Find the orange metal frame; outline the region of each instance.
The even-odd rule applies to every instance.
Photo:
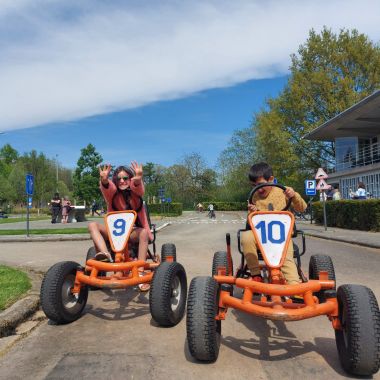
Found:
[[[119,289],[151,282],[155,268],[159,266],[159,262],[150,263],[145,261],[132,259],[129,254],[128,247],[128,242],[132,227],[128,233],[128,235],[123,250],[115,253],[115,263],[107,263],[91,259],[87,261],[84,269],[78,269],[76,273],[75,283],[71,293],[78,294],[82,286],[88,285],[101,288]],[[99,272],[103,272],[113,272],[113,274],[109,276],[99,276]],[[139,268],[144,268],[144,275],[140,277]],[[112,214],[117,213],[124,213],[125,211],[119,212],[112,212]],[[107,223],[107,233],[110,234]],[[113,251],[114,248],[111,240],[111,244]],[[169,256],[166,261],[171,261]],[[132,210],[131,210],[135,215],[136,220],[136,213]]]
[[[291,285],[287,284],[285,279],[282,274],[280,268],[276,267],[270,267],[266,262],[266,265],[260,265],[261,269],[266,268],[269,273],[269,283],[257,282],[250,279],[237,278],[232,275],[226,275],[226,268],[222,267],[218,267],[218,274],[213,276],[216,281],[220,284],[229,284],[237,287],[243,289],[243,295],[241,299],[232,296],[228,290],[221,290],[219,298],[219,312],[215,318],[218,320],[224,320],[229,306],[247,313],[274,320],[293,321],[306,319],[322,315],[326,315],[332,323],[334,329],[342,329],[338,317],[338,303],[336,297],[327,298],[326,302],[320,303],[318,298],[312,294],[321,290],[335,289],[335,281],[328,279],[328,273],[324,271],[319,272],[319,280],[309,280],[308,282]],[[290,298],[288,298],[294,296],[303,297],[303,303],[296,303]],[[290,239],[289,238],[286,244],[281,261],[282,266]],[[228,261],[232,260],[229,244],[227,244],[227,249]],[[294,218],[292,220],[291,232],[293,230]],[[250,217],[249,222],[254,232]],[[253,297],[256,293],[259,297]]]

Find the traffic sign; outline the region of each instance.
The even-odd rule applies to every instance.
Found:
[[[32,207],[32,197],[30,196],[28,196],[28,202],[27,206],[30,210]]]
[[[168,203],[171,203],[172,201],[172,199],[170,197],[166,199],[167,204]]]
[[[31,174],[26,174],[26,194],[29,195],[33,195],[34,189],[34,176]]]
[[[319,168],[316,174],[315,179],[327,179],[328,177],[327,173],[321,168]]]
[[[320,179],[316,187],[317,190],[324,191],[330,189],[331,186],[327,184],[325,180],[324,179]]]
[[[305,194],[309,196],[315,196],[316,194],[316,180],[305,180]]]

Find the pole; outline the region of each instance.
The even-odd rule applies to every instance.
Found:
[[[313,213],[312,202],[313,198],[312,197],[309,201],[310,213],[310,221],[312,225],[313,219]]]
[[[58,154],[56,154],[56,192],[58,192]]]
[[[326,200],[325,191],[323,190],[322,189],[323,205],[324,221],[325,232],[326,230],[327,232],[327,224],[326,207]]]
[[[27,237],[29,237],[29,195],[27,194],[26,198],[27,214]]]

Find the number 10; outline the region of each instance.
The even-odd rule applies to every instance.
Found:
[[[261,231],[261,240],[262,244],[266,244],[268,240],[272,243],[275,244],[280,244],[284,242],[285,240],[285,227],[283,223],[279,221],[273,221],[269,222],[267,226],[265,221],[260,221],[255,227],[256,229]],[[274,226],[278,226],[279,230],[279,238],[277,239],[273,236]]]

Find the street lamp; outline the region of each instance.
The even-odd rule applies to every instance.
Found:
[[[58,154],[56,154],[56,192],[58,192]]]

